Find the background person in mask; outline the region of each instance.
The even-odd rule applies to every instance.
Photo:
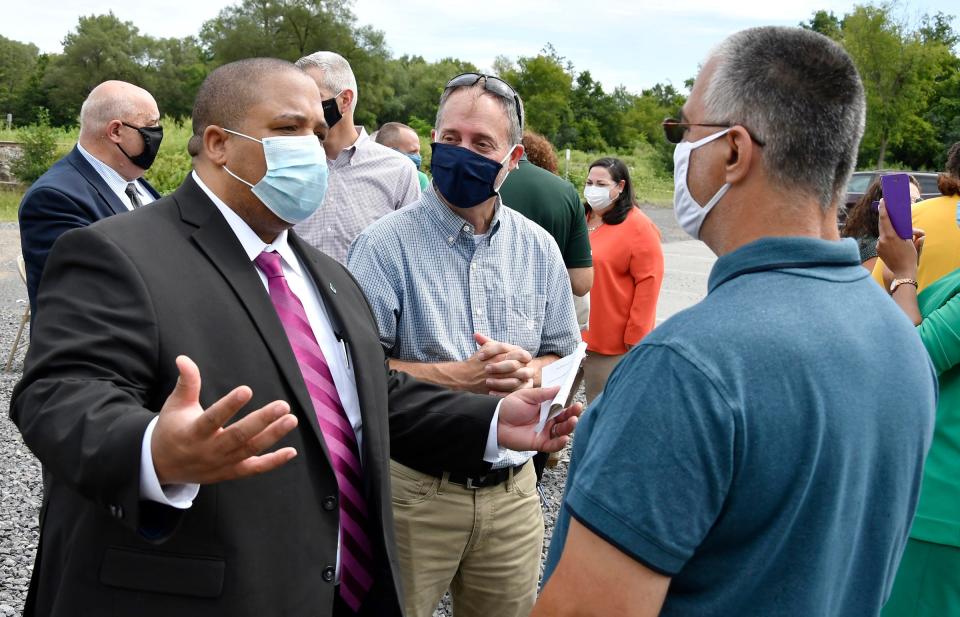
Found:
[[[603,615],[799,615],[876,617],[888,595],[916,507],[924,458],[931,442],[936,396],[935,371],[912,325],[869,277],[853,241],[838,241],[836,213],[855,160],[864,125],[865,95],[854,62],[837,42],[802,28],[763,27],[741,31],[721,42],[705,61],[679,119],[664,123],[668,139],[675,144],[675,208],[679,222],[719,256],[710,275],[706,299],[660,325],[623,358],[577,432],[564,499],[547,560],[544,589],[532,616]]]
[[[594,263],[595,280],[591,293],[590,323],[583,335],[588,351],[584,364],[584,380],[588,405],[600,394],[611,372],[626,352],[651,331],[656,326],[656,309],[664,272],[664,262],[659,230],[636,204],[627,166],[617,158],[601,158],[591,164],[584,188],[586,217]]]
[[[296,64],[314,79],[320,91],[324,116],[329,129],[324,145],[330,171],[329,186],[323,207],[296,227],[297,233],[311,245],[344,264],[350,244],[363,229],[384,215],[415,201],[420,197],[420,188],[416,170],[405,156],[370,139],[363,126],[354,126],[354,113],[358,100],[358,86],[350,64],[341,56],[331,51],[319,51],[298,60]]]
[[[26,267],[28,293],[32,314],[37,310],[37,291],[48,254],[56,239],[68,230],[86,226],[98,220],[153,202],[160,195],[142,177],[157,155],[163,135],[157,104],[149,92],[132,84],[120,81],[106,81],[92,90],[81,107],[79,140],[73,150],[41,176],[25,194],[19,208],[19,224],[22,251]]]
[[[515,168],[522,154],[522,104],[513,89],[500,79],[469,72],[451,79],[441,96],[433,136],[431,167],[434,181],[418,202],[371,225],[357,239],[350,251],[349,266],[370,302],[391,367],[428,381],[465,391],[505,393],[539,384],[541,367],[573,351],[580,340],[565,266],[554,239],[542,228],[502,203],[497,192],[509,171]],[[392,454],[393,503],[407,617],[431,617],[445,591],[450,588],[456,617],[526,617],[535,599],[544,526],[530,451],[487,452],[497,460],[484,474],[465,474],[444,466],[428,465],[396,450]],[[426,404],[417,411],[430,416],[435,411]]]
[[[374,136],[375,142],[402,153],[408,157],[416,167],[421,191],[425,189],[429,183],[428,176],[421,170],[420,138],[412,128],[402,123],[396,122],[388,122],[381,126]]]
[[[319,206],[326,188],[326,167],[321,142],[327,132],[315,83],[290,63],[274,59],[251,59],[223,65],[208,75],[196,95],[189,148],[195,169],[173,194],[150,207],[65,234],[51,252],[23,378],[14,392],[10,415],[46,471],[41,538],[25,615],[101,615],[262,617],[397,616],[401,614],[388,465],[391,450],[426,465],[444,466],[465,473],[483,473],[483,454],[500,446],[560,449],[576,418],[533,435],[540,400],[553,393],[528,390],[503,399],[453,392],[389,370],[363,293],[343,266],[301,241],[289,228]]]

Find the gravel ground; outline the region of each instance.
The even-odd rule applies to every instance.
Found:
[[[22,369],[23,351],[19,351],[9,372],[0,372],[0,617],[21,614],[28,587],[39,534],[38,518],[42,497],[42,486],[40,465],[23,443],[19,433],[8,417],[10,396]],[[16,258],[19,253],[19,233],[15,223],[0,223],[0,353],[0,368],[5,364],[27,303],[27,295],[16,269]],[[546,527],[544,558],[548,549],[567,474],[565,456],[560,465],[545,472],[543,487],[547,501],[544,508]],[[668,208],[643,207],[661,230],[664,243],[686,239],[673,220],[672,211]],[[445,598],[436,612],[437,617],[450,616],[449,598]],[[576,400],[584,401],[582,388]]]

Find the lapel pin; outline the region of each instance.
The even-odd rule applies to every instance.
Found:
[[[330,291],[331,290],[335,295],[337,292],[337,291],[335,287],[331,281],[329,284]]]

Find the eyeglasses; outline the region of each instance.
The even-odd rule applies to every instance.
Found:
[[[523,124],[522,109],[520,98],[516,92],[508,83],[497,77],[472,72],[460,74],[454,77],[446,84],[445,89],[468,86],[472,86],[484,79],[484,89],[508,100],[512,100],[515,105],[519,123],[522,128]]]
[[[662,124],[666,140],[671,143],[678,144],[682,141],[688,127],[696,126],[726,128],[730,128],[734,126],[742,126],[752,140],[762,147],[766,144],[754,135],[748,128],[738,123],[696,123],[682,122],[673,118],[665,118]]]

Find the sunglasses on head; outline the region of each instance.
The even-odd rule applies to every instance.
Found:
[[[520,98],[516,92],[508,83],[497,77],[473,72],[459,74],[453,78],[446,84],[445,89],[468,86],[472,86],[484,79],[484,89],[501,97],[514,102],[520,126],[523,127],[523,121]]]
[[[662,123],[665,138],[669,143],[678,144],[682,141],[688,128],[694,126],[725,128],[730,128],[734,126],[740,126],[744,128],[752,140],[760,146],[765,146],[763,141],[754,136],[752,132],[741,124],[737,123],[695,123],[685,122],[672,118],[665,118]]]

